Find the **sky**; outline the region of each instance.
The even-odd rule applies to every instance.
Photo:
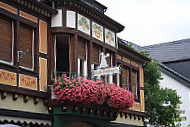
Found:
[[[120,23],[125,26],[125,27],[124,31],[120,32],[117,37],[119,37],[130,42],[132,42],[142,46],[150,45],[167,42],[190,38],[190,0],[96,0],[99,2],[107,7],[108,7],[107,11],[104,13],[116,21]]]

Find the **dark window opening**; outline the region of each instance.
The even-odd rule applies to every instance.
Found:
[[[56,35],[56,71],[62,73],[64,72],[67,73],[69,72],[69,36],[65,35]]]
[[[82,59],[80,59],[80,76],[82,76],[83,78],[84,74],[84,60]]]

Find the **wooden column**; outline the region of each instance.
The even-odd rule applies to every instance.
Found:
[[[132,78],[132,68],[128,68],[130,69],[130,78],[129,76],[130,83],[129,90],[132,91],[132,82],[131,84]]]
[[[69,48],[70,56],[70,72],[76,72],[77,75],[78,70],[77,72],[78,68],[78,60],[77,62],[78,56],[77,51],[78,39],[78,35],[74,34],[76,35],[71,35],[70,38],[70,50]]]
[[[51,70],[50,75],[51,79],[53,75],[53,78],[56,78],[54,77],[56,72],[55,71],[55,65],[56,67],[55,63],[55,59],[56,55],[55,57],[56,42],[55,43],[56,39],[56,35],[54,34],[52,35],[50,36],[52,36],[50,46],[48,46],[48,48],[50,55],[49,53],[50,57],[48,62],[50,62],[48,63],[52,65],[48,66],[48,70]],[[51,82],[51,80],[47,80],[50,82]],[[49,74],[49,71],[48,72]]]
[[[88,77],[91,77],[91,66],[93,58],[92,59],[93,55],[92,57],[93,49],[93,44],[91,40],[89,43],[88,41],[88,55],[86,56],[88,56],[87,60],[87,64],[88,68],[87,66],[88,72]]]
[[[117,64],[117,58],[116,57],[117,53],[115,53],[117,52],[113,53],[113,59],[112,63],[113,61],[113,66],[116,66]],[[113,78],[113,82],[116,83],[117,83],[117,79],[118,81],[117,76],[118,75],[114,75]]]
[[[14,56],[13,54],[14,58],[13,60],[14,62],[13,61],[15,67],[16,65],[17,68],[17,87],[19,87],[19,72],[20,74],[19,70],[18,66],[19,68],[19,62],[17,60],[19,59],[17,55],[17,51],[20,51],[18,50],[19,36],[19,27],[20,23],[18,19],[17,21],[16,19],[14,29],[15,33],[14,36],[15,34],[14,39],[14,51],[13,49]]]
[[[47,38],[48,36],[47,41],[47,56],[48,60],[47,69],[48,67],[47,74],[47,79],[48,79],[47,83],[50,84],[51,82],[51,73],[53,72],[52,67],[55,67],[53,66],[52,65],[52,61],[54,60],[52,56],[55,56],[53,55],[54,53],[54,48],[52,48],[54,44],[55,40],[53,39],[56,38],[52,35],[51,31],[51,27],[49,24],[47,27]]]

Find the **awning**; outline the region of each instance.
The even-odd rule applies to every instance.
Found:
[[[16,125],[10,124],[5,124],[1,125],[0,123],[0,127],[21,127]]]
[[[33,124],[33,125],[37,124],[40,125],[51,126],[51,120],[44,120],[36,119],[26,118],[18,117],[4,116],[0,116],[0,122],[2,123],[6,121],[8,121],[8,123],[19,123],[23,124],[24,123],[29,124]],[[0,126],[1,127],[1,124]]]

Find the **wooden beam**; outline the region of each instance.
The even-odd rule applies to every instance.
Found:
[[[88,67],[88,77],[91,77],[91,66],[93,58],[92,57],[93,49],[93,45],[92,41],[91,41],[87,43],[88,45],[88,53],[87,57],[88,55],[87,62],[87,67],[88,65],[87,69]]]
[[[77,48],[78,42],[78,35],[74,34],[76,35],[71,35],[70,38],[70,50],[69,48],[70,52],[70,72],[76,72],[76,74],[78,69],[78,65],[77,62],[78,64],[77,58],[78,60],[78,55],[77,50],[78,52]]]

